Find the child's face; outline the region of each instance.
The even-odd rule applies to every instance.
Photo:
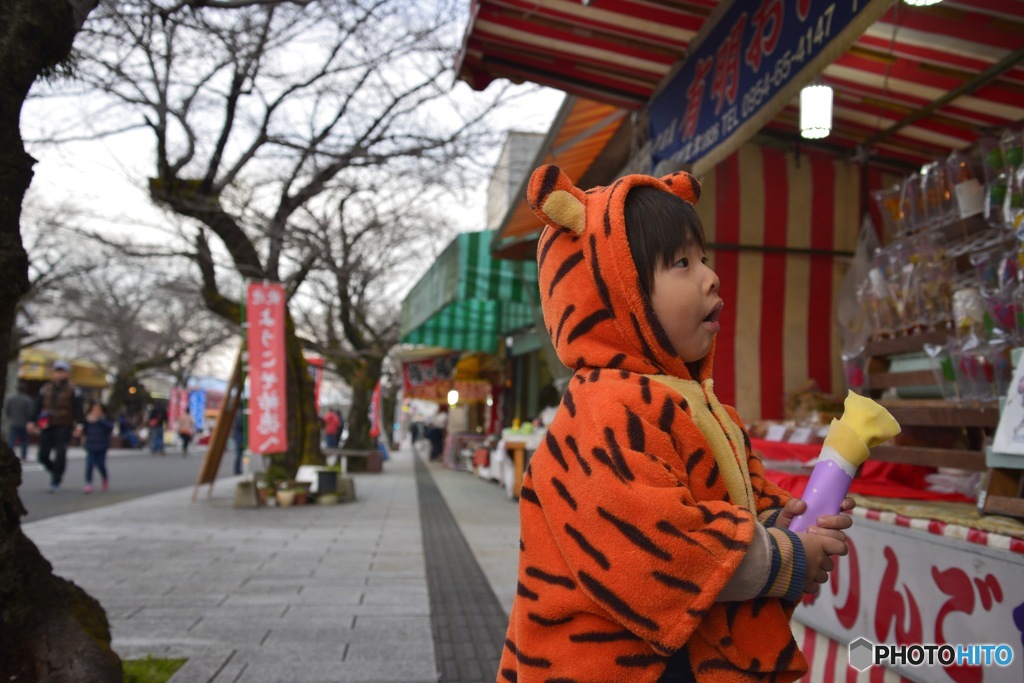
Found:
[[[660,265],[655,270],[651,295],[653,309],[673,346],[684,362],[694,362],[704,358],[710,350],[715,336],[721,327],[718,319],[723,303],[718,293],[720,283],[716,274],[706,264],[706,258],[698,245],[690,244],[676,256],[675,262],[667,268]]]

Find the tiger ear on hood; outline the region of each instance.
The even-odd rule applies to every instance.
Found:
[[[536,215],[548,225],[562,229],[580,236],[585,228],[585,220],[587,195],[573,184],[557,165],[549,164],[538,168],[532,173],[527,190],[528,203]]]
[[[673,193],[693,205],[699,200],[701,192],[701,186],[698,180],[692,175],[685,171],[680,171],[662,177],[660,180],[666,184]]]

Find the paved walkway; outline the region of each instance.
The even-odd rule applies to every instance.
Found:
[[[246,509],[232,508],[234,479],[218,480],[212,496],[191,503],[191,487],[24,525],[24,529],[62,576],[74,580],[105,606],[112,628],[114,649],[126,660],[152,655],[188,658],[172,682],[453,682],[494,680],[506,615],[514,596],[518,540],[518,508],[506,499],[502,489],[464,472],[453,472],[435,464],[415,463],[409,448],[394,452],[383,474],[356,474],[357,501],[335,506]]]

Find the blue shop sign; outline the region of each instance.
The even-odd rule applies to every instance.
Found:
[[[846,50],[852,42],[891,5],[893,0],[768,0],[738,1],[722,12],[713,26],[706,27],[682,68],[654,98],[649,111],[652,169],[664,162],[673,169],[688,167],[698,174],[723,159],[770,120],[797,94],[798,90]]]

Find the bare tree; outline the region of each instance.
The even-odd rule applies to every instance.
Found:
[[[399,304],[403,291],[429,262],[438,244],[443,244],[451,233],[441,212],[434,208],[443,198],[432,196],[431,189],[409,179],[391,195],[382,197],[370,187],[352,187],[332,193],[332,202],[318,210],[306,208],[298,222],[320,246],[323,269],[312,278],[309,300],[301,310],[302,331],[310,336],[311,343],[350,385],[352,394],[347,446],[353,448],[370,447],[368,412],[372,392],[382,373],[385,358],[399,339]]]
[[[142,379],[156,371],[170,372],[183,387],[203,356],[228,341],[236,332],[205,308],[192,280],[184,273],[165,273],[154,269],[151,261],[145,269],[127,259],[122,254],[110,253],[107,266],[65,280],[58,289],[59,305],[46,309],[49,315],[71,331],[81,348],[87,349],[89,357],[100,363],[114,378],[110,401],[112,411],[119,409]]]
[[[239,320],[239,301],[220,286],[225,274],[213,258],[218,248],[228,255],[233,275],[282,282],[293,297],[323,256],[323,244],[302,228],[303,212],[316,211],[321,199],[358,186],[381,202],[410,186],[454,188],[463,184],[463,172],[498,141],[485,122],[502,93],[489,100],[458,101],[451,93],[453,65],[463,8],[460,1],[350,0],[280,4],[257,3],[230,12],[211,5],[173,13],[178,4],[149,0],[105,1],[86,30],[79,76],[89,92],[103,92],[102,115],[82,107],[85,117],[111,134],[139,126],[153,133],[156,175],[148,181],[153,201],[199,225],[190,254],[201,272],[203,297],[209,309],[230,320]],[[291,467],[320,459],[312,390],[293,319],[286,320],[286,352],[288,357],[289,445],[283,464]],[[347,340],[354,349],[374,344],[361,333]],[[377,222],[373,229],[378,236],[391,227]],[[345,337],[357,328],[342,322]],[[352,304],[338,299],[339,313]]]

